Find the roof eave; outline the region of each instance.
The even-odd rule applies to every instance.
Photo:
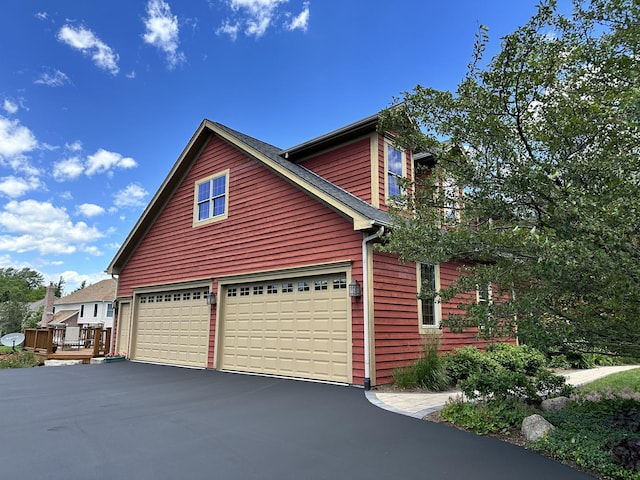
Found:
[[[317,151],[325,149],[372,131],[376,129],[379,119],[379,114],[375,114],[348,125],[282,151],[280,155],[292,161],[298,158],[303,157]]]
[[[175,182],[181,177],[189,163],[187,159],[193,155],[197,155],[207,142],[210,137],[211,123],[208,119],[204,119],[199,126],[165,178],[163,182],[152,199],[143,212],[105,271],[109,275],[119,275],[125,261],[132,252],[132,249],[144,235],[152,223],[159,210],[157,207],[162,204],[170,198]]]

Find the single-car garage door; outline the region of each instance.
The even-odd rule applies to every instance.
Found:
[[[349,300],[345,274],[328,275],[230,285],[223,288],[222,335],[222,353],[219,357],[221,369],[297,377],[346,383],[351,382]]]
[[[211,307],[207,303],[205,296],[209,291],[205,288],[184,290],[174,290],[137,295],[135,331],[132,359],[136,360],[186,366],[206,368]]]

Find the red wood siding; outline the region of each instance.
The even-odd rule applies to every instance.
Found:
[[[362,282],[361,253],[362,234],[354,231],[352,223],[285,181],[215,136],[204,149],[127,263],[120,274],[119,293],[121,297],[132,295],[135,286],[157,285],[236,274],[348,260],[353,260],[352,276]],[[192,228],[194,182],[229,168],[229,199],[228,218],[200,227]],[[361,355],[362,349],[362,311],[355,303],[352,313],[353,321],[354,383],[362,383],[363,372]],[[212,309],[209,362],[212,367],[216,309]]]
[[[367,202],[372,203],[370,137],[362,139],[310,158],[303,160],[300,164],[305,167]]]
[[[403,264],[398,261],[397,256],[376,252],[374,258],[373,274],[374,280],[375,356],[376,384],[392,383],[392,376],[395,368],[408,365],[421,356],[423,343],[428,335],[420,334],[418,312],[416,267],[414,263]],[[483,348],[487,343],[476,339],[476,329],[471,329],[459,334],[453,333],[445,328],[440,336],[440,351],[445,352],[464,345],[473,345]],[[442,319],[453,313],[461,313],[457,305],[475,300],[475,293],[470,293],[456,297],[450,302],[442,305]],[[446,288],[457,277],[459,264],[443,263],[440,267],[440,280],[442,288]]]

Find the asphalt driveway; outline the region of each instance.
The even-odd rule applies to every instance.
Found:
[[[516,446],[382,410],[368,403],[361,389],[296,381],[124,362],[102,365],[0,370],[0,478],[77,479],[279,479],[504,479],[586,479],[591,477]]]

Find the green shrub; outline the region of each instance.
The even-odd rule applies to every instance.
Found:
[[[446,363],[443,357],[438,354],[438,342],[435,340],[429,340],[424,343],[422,357],[408,367],[399,368],[394,371],[394,383],[398,388],[407,389],[418,388],[433,391],[439,391],[446,390],[450,385],[450,381],[447,375],[446,368]]]
[[[548,363],[549,368],[565,369],[570,369],[572,366],[565,354],[558,354],[552,356]]]
[[[628,428],[630,422],[615,422],[616,418],[624,417],[629,412],[640,407],[640,401],[630,398],[625,398],[613,395],[605,398],[591,394],[586,394],[570,404],[563,410],[543,413],[546,419],[558,427],[533,445],[534,448],[560,460],[573,462],[583,468],[596,472],[603,478],[631,480],[640,480],[640,472],[625,467],[612,453],[612,449],[626,438],[640,439],[638,435]]]
[[[517,400],[505,401],[492,400],[487,402],[478,403],[466,402],[460,398],[448,402],[440,412],[442,417],[456,425],[482,435],[493,433],[508,433],[514,428],[519,428],[524,418],[532,413],[531,407]]]
[[[487,354],[494,360],[507,369],[514,372],[520,372],[530,376],[535,374],[540,368],[546,365],[546,358],[541,352],[527,345],[518,346],[506,343],[495,343],[487,345],[486,350]]]
[[[34,367],[39,365],[39,363],[35,356],[32,352],[21,352],[23,353],[18,353],[7,355],[0,357],[0,369],[17,368],[27,368]]]
[[[498,365],[495,361],[475,347],[470,346],[466,346],[461,348],[455,349],[446,356],[446,367],[452,383],[456,384],[468,378],[472,374],[484,371],[489,371],[495,369]]]

